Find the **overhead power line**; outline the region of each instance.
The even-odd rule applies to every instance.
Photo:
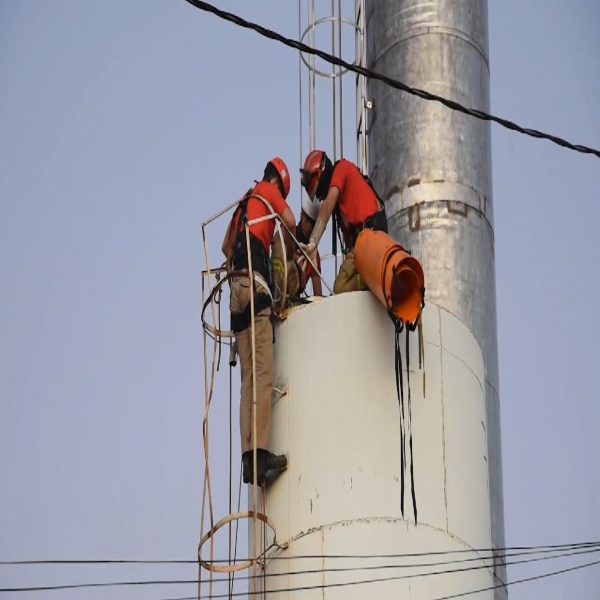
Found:
[[[283,576],[298,576],[329,572],[349,572],[432,567],[457,563],[472,562],[477,560],[485,564],[434,571],[427,571],[383,578],[344,582],[314,586],[308,586],[271,590],[275,592],[284,592],[333,587],[341,587],[386,581],[392,581],[475,571],[488,569],[492,567],[494,561],[493,557],[477,557],[468,559],[435,563],[413,564],[370,565],[362,567],[328,568],[322,568],[279,573],[240,576],[238,580],[248,580],[268,578],[270,579]],[[29,586],[0,588],[0,592],[8,592],[15,593],[19,592],[50,591],[72,589],[97,588],[128,586],[183,585],[199,584],[198,579],[161,579],[159,580],[149,580],[101,582],[38,586]],[[550,556],[531,558],[506,562],[508,566],[595,553],[600,552],[600,547],[586,547],[582,550],[567,552]],[[212,583],[216,584],[228,582],[228,578],[217,579],[213,578]],[[230,597],[226,594],[213,596],[215,598]],[[204,580],[200,583],[209,583],[211,580]],[[242,593],[233,596],[246,595]]]
[[[511,581],[503,585],[502,584],[465,592],[448,596],[440,597],[433,600],[448,600],[486,591],[490,591],[502,587],[509,586],[546,578],[574,571],[593,566],[599,565],[600,561],[595,561],[555,571],[538,575]]]
[[[466,596],[486,591],[490,591],[536,580],[539,580],[574,571],[594,566],[600,565],[600,561],[595,561],[542,574],[474,590],[470,590],[449,596],[437,597],[431,600],[448,600]],[[303,591],[357,585],[364,585],[370,583],[377,583],[394,581],[405,578],[407,576],[398,576],[375,579],[308,586],[289,588],[278,590],[272,590],[270,593]],[[211,595],[213,599],[238,597],[243,596],[256,596],[264,593],[261,591],[246,591],[248,592],[218,595]],[[178,598],[169,598],[164,600],[196,600],[197,597],[180,597]]]
[[[311,47],[299,41],[289,38],[258,24],[248,21],[237,15],[220,9],[202,0],[185,0],[190,4],[199,9],[213,14],[222,19],[244,28],[250,29],[263,36],[305,53],[315,55],[327,62],[344,68],[370,79],[378,80],[389,86],[425,100],[439,102],[450,109],[481,120],[494,122],[508,129],[534,138],[548,140],[562,147],[582,153],[594,155],[600,159],[600,150],[580,144],[575,144],[557,136],[534,129],[524,127],[507,119],[476,109],[466,107],[457,102],[421,89],[411,87],[400,81],[382,74],[344,60],[321,50]]]
[[[430,556],[440,556],[475,553],[480,555],[487,553],[493,555],[488,558],[498,558],[514,552],[513,556],[528,553],[540,553],[598,547],[600,544],[600,540],[590,541],[540,545],[528,545],[501,547],[469,548],[439,551],[428,551],[413,553],[354,554],[312,554],[288,556],[273,556],[268,558],[271,560],[334,559],[419,558]],[[0,565],[58,565],[131,564],[198,564],[198,559],[114,559],[104,558],[102,559],[47,559],[0,561]],[[230,559],[225,558],[210,561],[214,563],[227,563]],[[238,561],[247,561],[251,559],[238,557]]]
[[[157,559],[43,559],[41,560],[26,560],[0,561],[0,565],[10,566],[23,565],[94,565],[117,564],[134,564],[145,565],[149,564],[156,565],[165,564],[163,565],[176,564],[197,564],[199,560],[189,559],[171,559],[167,560]],[[223,559],[223,562],[227,562],[227,559]]]

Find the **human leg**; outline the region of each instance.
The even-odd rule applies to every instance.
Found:
[[[334,294],[343,293],[353,291],[362,291],[368,289],[363,279],[356,270],[355,265],[355,257],[354,250],[350,250],[346,255],[334,283]]]

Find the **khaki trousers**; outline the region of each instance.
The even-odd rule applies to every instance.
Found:
[[[354,249],[347,253],[334,283],[334,294],[336,294],[353,291],[362,291],[368,289],[363,279],[356,270],[355,265],[355,254]]]
[[[270,319],[271,309],[267,307],[254,317],[255,331],[256,406],[256,448],[268,449],[269,443],[273,375],[273,331]],[[251,325],[246,329],[235,334],[238,346],[238,352],[240,360],[241,376],[240,425],[242,453],[253,449],[253,421],[252,416],[253,390],[252,350]],[[251,287],[248,278],[239,277],[232,280],[231,289],[230,311],[235,314],[243,312],[246,307],[250,302]]]

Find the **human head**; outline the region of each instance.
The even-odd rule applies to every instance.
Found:
[[[318,199],[323,200],[327,194],[331,178],[333,167],[331,162],[324,151],[320,150],[313,150],[307,156],[304,163],[304,167],[300,171],[302,178],[301,182],[311,200]]]
[[[264,171],[263,180],[266,181],[274,181],[278,186],[281,193],[284,198],[287,198],[290,190],[290,176],[289,171],[284,161],[280,157],[276,157],[267,163]]]

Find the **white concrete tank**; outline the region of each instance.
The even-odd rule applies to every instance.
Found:
[[[481,351],[469,329],[453,315],[433,305],[423,310],[424,368],[418,367],[418,338],[415,332],[410,337],[410,371],[414,472],[418,522],[414,521],[408,468],[405,480],[404,519],[400,509],[400,426],[394,363],[394,328],[384,309],[369,292],[354,292],[319,300],[295,310],[275,331],[276,383],[287,386],[287,394],[273,402],[271,449],[288,453],[289,469],[267,490],[267,514],[276,527],[278,544],[287,546],[266,563],[268,577],[259,579],[258,590],[265,586],[271,598],[407,598],[428,600],[471,590],[493,587],[497,582],[484,558],[490,553],[469,550],[491,548],[491,527],[488,482],[484,364]],[[405,340],[402,333],[405,403],[407,408]],[[460,569],[456,572],[425,576],[419,574]],[[381,556],[436,552],[428,556]],[[379,583],[346,584],[383,578]],[[476,597],[493,599],[493,590]],[[355,558],[333,558],[340,555],[362,555]]]

